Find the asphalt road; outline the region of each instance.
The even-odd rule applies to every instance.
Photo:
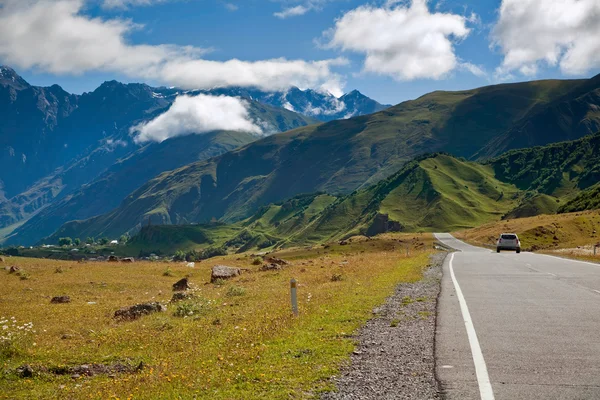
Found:
[[[503,252],[499,254],[461,242],[448,234],[436,234],[439,240],[459,251],[446,258],[438,311],[436,335],[436,372],[447,399],[600,399],[600,265],[528,253]]]

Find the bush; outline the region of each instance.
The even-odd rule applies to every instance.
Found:
[[[197,297],[192,300],[190,300],[178,303],[177,307],[173,315],[177,317],[181,317],[185,318],[193,316],[201,315],[207,313],[211,309],[214,302],[213,300],[209,300]]]
[[[261,265],[263,261],[260,257],[256,257],[252,262],[252,265]]]
[[[175,261],[184,261],[186,258],[186,254],[184,251],[180,250],[176,251],[174,256],[173,259]]]
[[[223,247],[209,247],[204,250],[201,254],[200,259],[206,259],[214,257],[227,255],[227,250]]]
[[[81,240],[79,238],[75,238],[73,241],[73,242],[75,246],[79,246],[81,244]]]
[[[175,275],[171,269],[169,268],[167,268],[163,273],[162,275],[168,277],[173,277]]]
[[[226,293],[226,296],[231,297],[240,296],[244,296],[246,293],[246,289],[242,287],[238,286],[232,286],[230,287],[229,287]]]

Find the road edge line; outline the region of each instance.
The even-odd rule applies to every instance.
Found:
[[[452,253],[449,262],[450,275],[456,291],[470,346],[476,373],[480,394],[481,400],[494,400],[494,396],[486,365],[472,320],[468,308],[467,304],[454,272],[453,263],[455,253]]]

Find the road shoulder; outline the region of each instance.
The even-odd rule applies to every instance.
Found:
[[[356,335],[357,345],[350,362],[334,380],[338,391],[323,394],[322,399],[439,399],[441,396],[435,374],[435,354],[434,343],[436,324],[436,311],[442,275],[442,266],[447,253],[439,253],[432,256],[430,267],[421,281],[410,284],[401,284],[383,306],[375,310],[376,317],[370,320]]]

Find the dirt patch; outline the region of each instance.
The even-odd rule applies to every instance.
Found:
[[[439,253],[432,256],[431,266],[426,272],[423,280],[410,284],[402,284],[397,287],[394,295],[388,299],[384,305],[373,311],[377,316],[369,321],[356,335],[357,346],[351,358],[351,362],[334,380],[338,391],[326,393],[320,398],[329,400],[346,399],[438,399],[442,398],[435,375],[434,341],[437,298],[440,290],[441,276],[441,269],[446,253]]]

